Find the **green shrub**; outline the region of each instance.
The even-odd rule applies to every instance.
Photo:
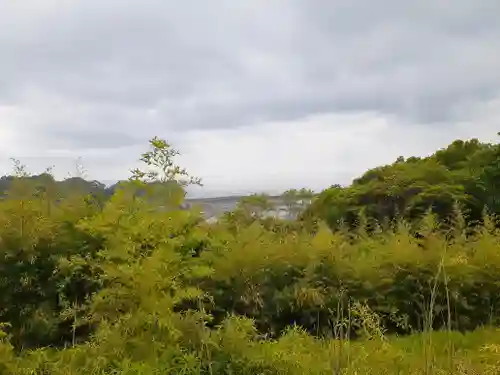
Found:
[[[239,212],[215,225],[204,224],[197,212],[178,209],[184,193],[175,175],[184,176],[184,183],[197,182],[170,162],[174,154],[166,143],[155,138],[152,151],[142,156],[149,166],[160,166],[161,174],[137,171],[131,181],[121,184],[105,202],[83,193],[59,193],[51,178],[43,185],[22,177],[11,178],[9,191],[0,201],[0,299],[0,331],[0,374],[20,375],[139,374],[444,374],[497,374],[500,368],[500,341],[497,328],[500,308],[500,235],[493,217],[484,216],[481,226],[471,228],[460,214],[449,220],[447,233],[433,215],[424,216],[421,223],[399,221],[396,226],[380,225],[370,218],[348,231],[341,224],[335,229],[319,220],[287,222],[253,215],[265,206],[262,197],[252,198]],[[464,160],[440,153],[439,157],[454,166]],[[376,180],[379,172],[372,172],[356,183]],[[346,193],[336,188],[336,200]],[[439,171],[438,180],[447,172],[433,165]],[[153,186],[144,180],[155,179]]]

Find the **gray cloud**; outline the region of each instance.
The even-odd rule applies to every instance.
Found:
[[[269,121],[290,121],[324,113],[372,111],[401,118],[401,122],[447,125],[462,119],[463,107],[490,99],[500,94],[500,2],[496,0],[473,0],[401,2],[396,0],[366,1],[289,0],[236,2],[228,0],[206,2],[194,1],[73,0],[65,2],[53,0],[27,0],[21,5],[14,1],[0,3],[0,105],[14,105],[26,115],[16,125],[51,147],[100,148],[135,145],[160,132],[174,136],[186,130],[236,127]]]

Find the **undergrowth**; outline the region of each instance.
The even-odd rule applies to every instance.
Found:
[[[233,216],[214,225],[205,224],[197,211],[177,208],[182,199],[178,185],[169,180],[153,188],[136,176],[146,176],[137,172],[134,178],[117,189],[106,203],[82,194],[62,195],[50,178],[41,186],[24,176],[17,176],[8,194],[0,202],[0,375],[163,374],[500,374],[500,336],[497,328],[500,299],[500,235],[493,216],[484,215],[482,226],[467,228],[458,212],[449,232],[442,232],[431,213],[424,217],[417,229],[401,220],[387,227],[333,232],[325,225]],[[160,159],[166,144],[156,141],[155,151],[143,160]],[[177,169],[172,165],[163,172],[170,177]]]

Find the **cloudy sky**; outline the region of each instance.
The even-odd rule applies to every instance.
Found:
[[[153,135],[168,139],[182,154],[178,162],[203,179],[206,186],[195,194],[210,195],[256,191],[278,192],[291,187],[307,187],[318,190],[335,183],[346,183],[370,167],[393,161],[397,156],[425,155],[457,138],[477,137],[483,140],[494,140],[500,128],[500,1],[496,0],[242,0],[184,1],[157,0],[0,0],[0,174],[10,173],[10,157],[18,158],[36,173],[53,164],[59,179],[73,173],[76,158],[81,157],[89,178],[107,181],[125,178]]]

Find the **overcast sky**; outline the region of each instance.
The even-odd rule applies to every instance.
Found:
[[[81,156],[89,178],[107,181],[125,178],[153,135],[168,139],[182,154],[178,162],[203,179],[206,186],[196,194],[210,195],[259,191],[278,192],[295,186],[319,190],[335,183],[346,183],[370,167],[394,161],[398,156],[426,155],[458,138],[478,137],[483,140],[494,140],[500,128],[500,0],[428,0],[412,1],[390,0],[215,0],[211,1],[129,0],[0,0],[0,174],[11,171],[9,157],[19,158],[33,173],[55,164],[56,177],[63,178],[74,171],[74,161]]]

